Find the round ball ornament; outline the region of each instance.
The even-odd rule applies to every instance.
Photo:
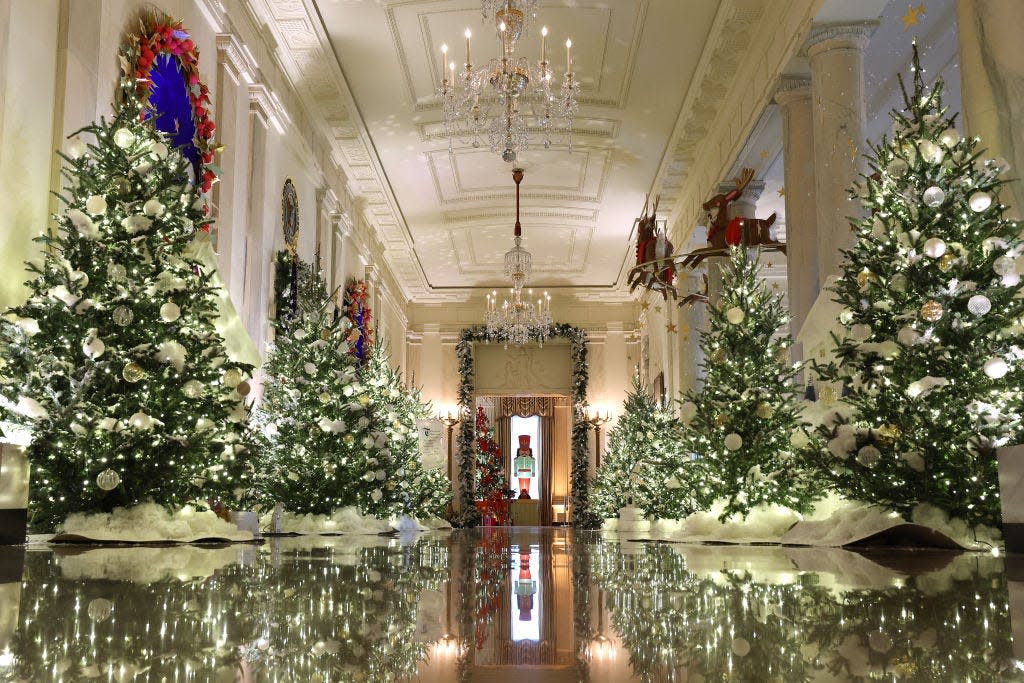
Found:
[[[937,259],[936,264],[939,270],[944,273],[949,272],[952,268],[956,258],[952,253],[947,252]]]
[[[877,276],[869,270],[865,269],[857,273],[856,279],[858,286],[861,290],[865,290],[871,283],[877,280]]]
[[[890,287],[895,291],[901,292],[906,291],[907,285],[907,277],[902,273],[895,273],[890,280]]]
[[[235,388],[242,380],[242,372],[236,368],[230,368],[224,372],[222,381],[225,386],[229,388]]]
[[[836,402],[840,397],[836,389],[830,385],[824,385],[817,393],[818,399],[826,404],[831,404]]]
[[[134,144],[136,137],[132,131],[126,128],[120,128],[114,132],[113,137],[114,144],[123,149],[130,147]]]
[[[321,330],[320,336],[322,340],[327,341],[331,338],[331,331],[328,327]]]
[[[185,383],[182,388],[182,392],[186,397],[195,399],[202,395],[205,386],[200,382],[193,379]]]
[[[918,140],[917,148],[921,156],[925,161],[936,164],[941,163],[944,157],[944,151],[937,145],[926,139]]]
[[[921,306],[920,311],[921,318],[928,322],[936,322],[942,318],[944,314],[943,306],[938,302],[934,300],[928,300]]]
[[[872,467],[877,464],[880,459],[881,455],[880,451],[875,447],[871,445],[866,445],[859,449],[856,458],[859,463],[867,467]]]
[[[724,426],[728,423],[728,419],[727,415],[721,413],[714,416],[714,424],[719,427]]]
[[[169,323],[177,321],[180,317],[181,314],[180,307],[176,304],[172,302],[167,302],[160,307],[160,315],[162,320]]]
[[[115,471],[108,468],[98,474],[96,480],[96,484],[101,490],[108,491],[115,489],[121,483],[121,476]]]
[[[961,137],[960,133],[954,128],[948,128],[939,135],[939,142],[947,148],[951,148],[957,144],[960,141]]]
[[[1004,276],[1014,272],[1015,268],[1015,262],[1013,258],[1004,255],[997,258],[993,263],[993,270],[997,275]]]
[[[733,640],[731,646],[733,653],[739,657],[744,657],[749,654],[751,650],[751,646],[748,640],[742,637],[738,637]]]
[[[146,375],[145,370],[138,364],[134,362],[130,362],[125,365],[122,371],[122,376],[124,380],[130,383],[136,383],[142,380]]]
[[[991,206],[992,202],[992,196],[988,193],[983,191],[979,191],[972,194],[969,198],[968,203],[971,210],[977,213],[983,212]]]
[[[947,247],[946,243],[940,238],[933,237],[927,240],[924,245],[924,253],[931,258],[940,258],[946,253]]]
[[[946,194],[939,186],[931,186],[925,190],[922,196],[923,202],[928,206],[933,208],[941,205],[945,199]]]
[[[119,326],[126,327],[130,325],[134,320],[134,314],[130,308],[122,305],[115,308],[112,313],[113,322]]]
[[[725,317],[730,324],[736,325],[742,323],[745,319],[745,313],[740,307],[732,307],[726,311]]]
[[[697,415],[697,405],[691,401],[686,401],[680,405],[680,417],[685,423],[689,423]]]
[[[790,363],[791,358],[790,353],[790,348],[782,346],[776,349],[775,354],[775,361],[781,364],[786,364]]]
[[[886,446],[892,446],[901,435],[901,431],[897,425],[893,424],[882,424],[876,431],[876,437],[880,443]]]
[[[1001,379],[1008,373],[1009,368],[1006,362],[1003,358],[997,356],[991,358],[986,361],[983,367],[986,376],[992,379]]]
[[[898,157],[892,160],[886,167],[886,172],[891,176],[898,177],[903,175],[908,169],[908,165],[906,161]]]
[[[332,398],[327,392],[323,392],[318,395],[319,401],[323,404],[327,404],[331,402]]]
[[[98,215],[106,213],[107,209],[107,203],[105,197],[102,195],[92,195],[87,198],[85,205],[87,211],[93,215]]]
[[[761,402],[756,406],[755,411],[755,415],[759,418],[763,419],[767,419],[772,416],[774,411],[771,405],[765,402]]]
[[[78,159],[87,153],[88,149],[87,145],[77,136],[70,139],[65,148],[65,151],[68,157],[72,159]]]
[[[987,314],[991,309],[991,302],[986,296],[979,294],[971,297],[968,301],[967,305],[968,311],[977,317]]]
[[[743,444],[743,439],[738,433],[731,433],[725,436],[724,443],[725,448],[731,451],[735,451],[741,448]]]
[[[251,385],[246,381],[241,381],[234,390],[242,397],[247,397],[251,392]]]
[[[717,348],[710,354],[710,358],[713,362],[718,363],[724,362],[726,355],[724,349],[720,348]]]
[[[112,614],[114,606],[110,600],[103,598],[95,598],[88,603],[87,609],[87,613],[91,620],[98,622],[102,622],[109,618]]]
[[[99,358],[105,351],[105,344],[100,338],[91,338],[84,343],[82,348],[85,356],[94,359]]]

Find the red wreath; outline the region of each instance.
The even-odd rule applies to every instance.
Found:
[[[140,119],[145,119],[153,84],[150,75],[151,67],[160,54],[168,54],[174,57],[188,85],[188,95],[191,103],[196,134],[193,142],[201,160],[201,170],[200,189],[206,194],[218,176],[217,168],[212,163],[217,147],[213,137],[216,127],[209,112],[210,98],[208,87],[201,80],[198,67],[199,52],[180,21],[165,15],[159,17],[154,15],[141,20],[141,35],[131,37],[121,48],[122,68],[126,76],[134,78],[134,94],[143,109],[140,113]]]

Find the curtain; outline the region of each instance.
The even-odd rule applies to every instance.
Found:
[[[553,409],[545,416],[540,417],[541,435],[541,471],[542,475],[540,483],[540,520],[542,526],[550,526],[552,522],[552,512],[551,485],[553,472],[554,424]]]
[[[514,416],[525,417],[537,416],[544,417],[552,415],[554,401],[552,397],[536,396],[517,397],[501,397],[497,407],[498,417]]]
[[[499,412],[499,415],[496,422],[496,440],[500,449],[505,475],[507,478],[511,470],[511,462],[513,450],[511,432],[511,415],[504,415]],[[508,489],[517,490],[516,482],[509,481]]]

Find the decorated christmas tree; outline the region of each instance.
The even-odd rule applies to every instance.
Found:
[[[476,499],[486,501],[498,501],[503,500],[507,497],[508,483],[504,467],[504,461],[499,447],[495,439],[494,429],[490,425],[482,406],[478,406],[475,425],[476,431]]]
[[[687,460],[688,453],[683,453],[682,426],[669,408],[653,400],[639,377],[634,375],[632,389],[624,401],[622,414],[609,434],[607,454],[597,472],[591,503],[594,512],[604,519],[617,516],[619,510],[628,505],[634,505],[642,509],[648,518],[664,518],[685,515],[695,511],[695,503],[692,499],[692,486],[683,487],[683,481],[689,482],[689,477],[679,478],[672,467]]]
[[[975,139],[962,137],[942,101],[942,82],[927,90],[914,45],[912,93],[904,91],[906,109],[892,112],[892,136],[872,148],[868,159],[872,172],[854,192],[868,215],[854,224],[858,241],[847,251],[843,274],[834,287],[835,298],[844,308],[839,318],[845,329],[837,339],[836,362],[819,370],[824,379],[844,383],[849,394],[843,400],[856,411],[851,423],[824,426],[827,452],[810,457],[824,479],[849,497],[891,507],[910,519],[917,505],[928,503],[972,525],[996,525],[999,520],[998,482],[995,447],[1019,439],[1024,359],[1020,275],[1023,252],[1019,224],[1005,218],[999,194],[1008,164],[986,156]]]
[[[38,262],[29,264],[28,301],[5,312],[0,321],[0,408],[8,421],[4,431],[25,427],[33,435],[28,454],[32,465],[31,504],[35,527],[52,528],[71,513],[105,511],[151,501],[171,509],[219,497],[230,498],[245,487],[243,463],[239,462],[239,423],[245,421],[248,367],[229,361],[216,326],[218,292],[194,255],[194,240],[207,236],[207,211],[201,194],[189,179],[192,165],[157,131],[137,100],[128,96],[112,120],[88,126],[71,139],[64,150],[66,184],[54,229],[38,238],[43,251]]]
[[[359,378],[350,346],[354,336],[349,319],[338,314],[318,271],[304,267],[297,288],[299,294],[295,315],[286,315],[275,322],[277,334],[264,367],[266,376],[263,400],[253,415],[251,434],[257,456],[257,484],[263,504],[269,508],[280,502],[290,513],[331,515],[336,509],[356,505],[363,513],[377,509],[384,498],[384,474],[378,478],[377,455],[387,447],[383,436],[371,434],[371,395]]]
[[[421,519],[443,517],[451,497],[451,485],[444,473],[435,469],[425,469],[422,465],[417,421],[430,417],[430,405],[422,403],[419,389],[404,386],[403,375],[391,366],[383,345],[379,339],[373,346],[369,358],[361,370],[362,379],[372,399],[369,411],[371,433],[384,435],[388,448],[377,455],[379,467],[386,471],[383,489],[384,497],[368,510],[379,517],[402,514]]]
[[[700,342],[706,361],[704,386],[700,392],[689,392],[680,403],[680,415],[686,426],[686,450],[665,475],[674,474],[685,486],[692,485],[697,503],[707,510],[712,504],[722,520],[736,513],[746,515],[756,505],[777,505],[804,512],[821,490],[794,459],[790,439],[800,428],[794,380],[796,369],[788,362],[790,339],[779,331],[787,321],[780,296],[770,292],[758,277],[760,267],[757,252],[734,246],[723,272],[723,290],[719,302],[708,308],[708,330]],[[689,460],[689,452],[698,454],[697,466]]]

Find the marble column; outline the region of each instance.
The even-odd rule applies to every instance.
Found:
[[[678,339],[679,357],[678,392],[696,391],[700,386],[703,376],[703,357],[700,347],[700,336],[705,324],[705,315],[706,305],[700,302],[679,307]],[[702,272],[694,272],[676,284],[680,287],[680,295],[684,296],[689,293],[703,290]]]
[[[802,76],[783,76],[774,98],[780,109],[783,121],[783,146],[788,288],[791,322],[790,329],[792,336],[796,337],[818,295],[819,283],[817,212],[815,197],[815,182],[813,116],[810,78]]]
[[[813,27],[805,47],[811,69],[811,89],[813,117],[815,198],[817,206],[818,280],[821,286],[828,276],[839,274],[842,261],[841,249],[851,248],[855,237],[847,217],[855,214],[857,208],[849,199],[848,191],[863,170],[862,152],[864,144],[865,104],[863,54],[877,22],[862,22],[850,24],[824,24]]]
[[[266,87],[259,84],[249,85],[249,131],[247,167],[247,225],[244,280],[242,318],[246,328],[257,349],[262,353],[267,339],[270,299],[273,285],[270,281],[270,271],[276,221],[267,216],[266,205],[270,190],[266,170],[271,164],[268,140],[270,114],[266,107]]]
[[[334,277],[333,286],[339,289],[339,301],[344,295],[344,290],[347,285],[349,275],[348,264],[351,237],[353,232],[353,226],[347,213],[341,211],[337,216],[333,226],[335,246],[334,253],[334,265],[333,269]]]
[[[1011,181],[1001,196],[1003,203],[1009,205],[1013,216],[1024,216],[1024,183],[1020,180],[1024,162],[1024,64],[1019,45],[1020,36],[1024,30],[1024,4],[1018,0],[957,0],[957,19],[963,111],[967,134],[981,137],[981,147],[988,149],[987,157],[1001,156],[1011,163],[1011,171],[1008,175]]]

